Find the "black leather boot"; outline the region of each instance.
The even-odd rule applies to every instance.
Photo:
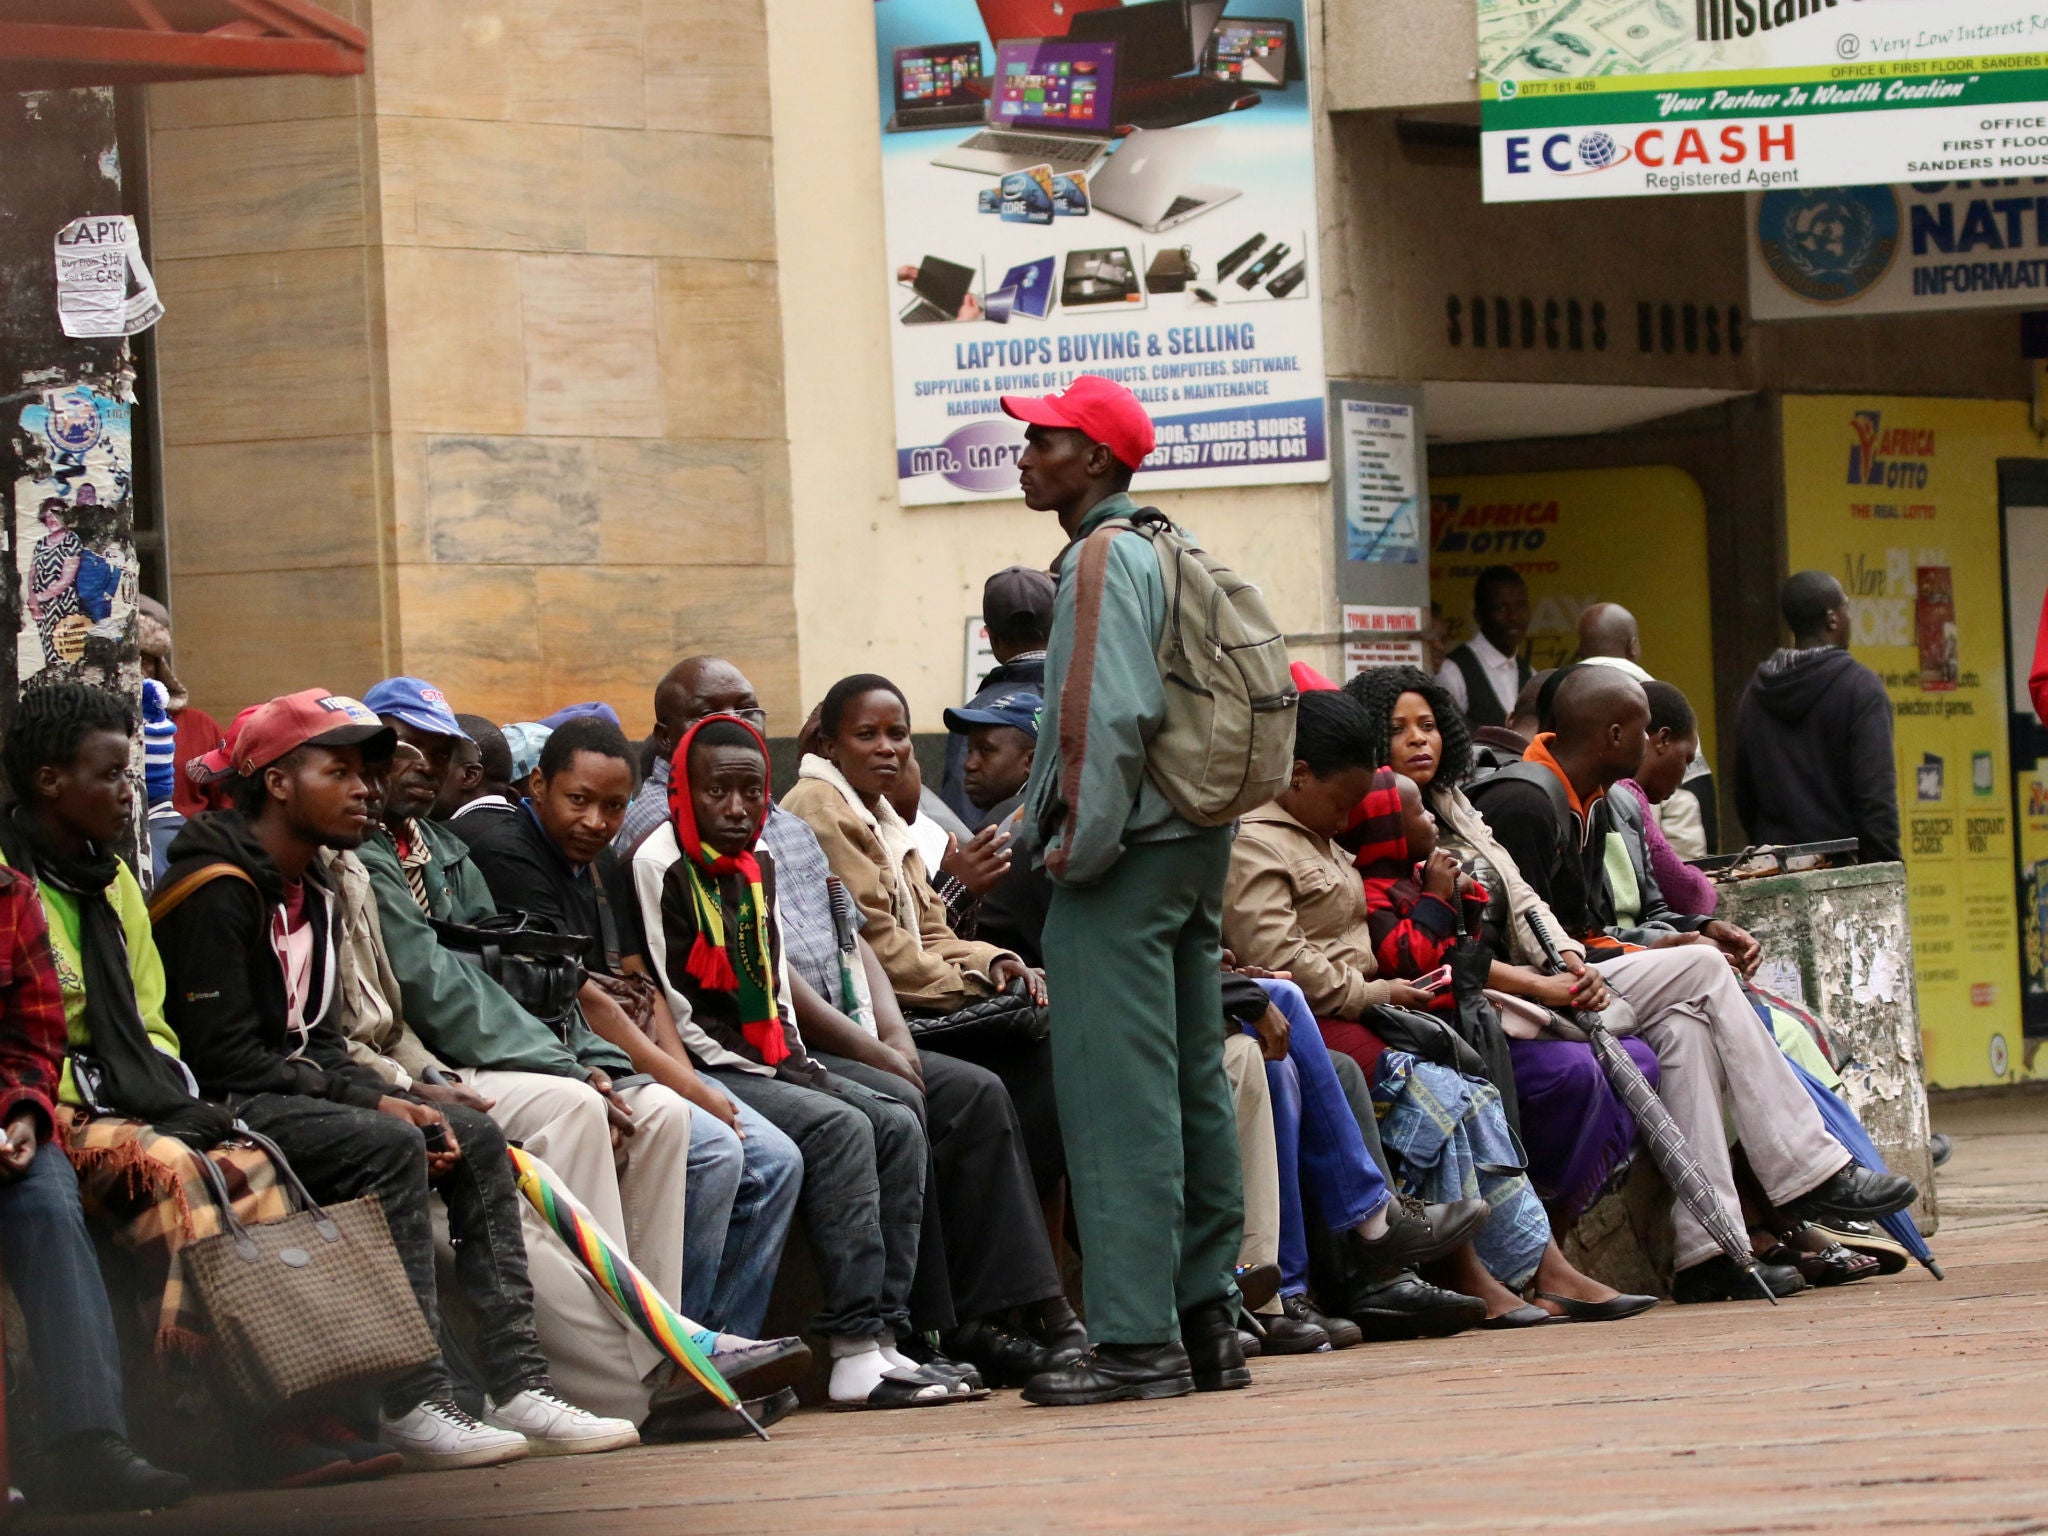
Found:
[[[1249,1385],[1252,1379],[1232,1308],[1220,1302],[1181,1315],[1182,1338],[1197,1391],[1231,1390]]]

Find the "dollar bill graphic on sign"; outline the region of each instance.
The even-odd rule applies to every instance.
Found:
[[[1697,39],[1690,10],[1678,0],[1478,0],[1480,75],[1489,80],[1543,81],[1618,75],[1685,73],[1722,67],[1724,47]]]

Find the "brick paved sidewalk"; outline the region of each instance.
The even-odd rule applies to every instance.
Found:
[[[2048,1203],[2048,1098],[2019,1097],[1936,1110],[1958,1147],[1943,1175],[1945,1285],[1921,1271],[1792,1299],[1774,1311],[1758,1303],[1658,1311],[1628,1324],[1550,1328],[1255,1364],[1256,1384],[1245,1392],[1097,1410],[1033,1410],[1008,1392],[975,1407],[874,1414],[802,1413],[775,1430],[775,1443],[663,1448],[305,1493],[216,1495],[150,1519],[34,1523],[30,1530],[189,1536],[501,1533],[505,1536],[894,1536],[898,1533],[1152,1532],[1276,1536],[1297,1532],[2012,1532],[2048,1530],[2048,1473],[2038,1447],[2048,1415]]]

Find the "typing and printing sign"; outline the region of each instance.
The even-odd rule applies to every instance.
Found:
[[[2048,164],[2048,13],[2034,0],[1478,0],[1485,198],[1500,201],[1800,188],[2034,174]]]
[[[911,505],[1015,497],[1023,427],[1000,412],[1000,394],[1046,394],[1089,372],[1126,384],[1149,408],[1159,437],[1137,489],[1322,481],[1329,477],[1313,148],[1302,0],[874,0],[887,261],[875,280],[889,308],[901,501]]]

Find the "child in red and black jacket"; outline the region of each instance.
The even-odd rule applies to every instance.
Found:
[[[1355,832],[1362,837],[1353,861],[1363,876],[1375,960],[1381,975],[1415,982],[1444,964],[1459,935],[1459,915],[1452,902],[1463,904],[1465,932],[1478,932],[1489,895],[1484,887],[1463,872],[1457,857],[1437,846],[1437,825],[1414,782],[1386,767],[1376,773]],[[1450,1015],[1457,1005],[1450,987],[1437,989],[1431,1010]]]

